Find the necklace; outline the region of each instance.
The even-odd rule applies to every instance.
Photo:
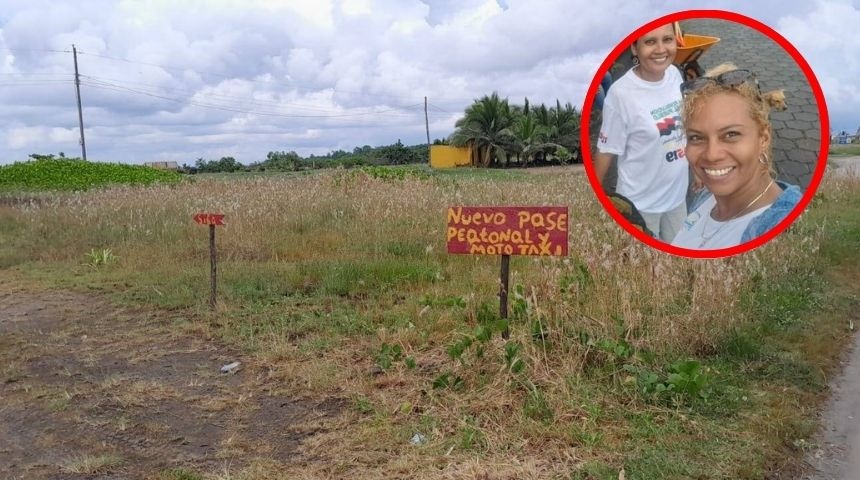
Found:
[[[710,234],[706,234],[706,229],[708,222],[712,217],[713,212],[716,207],[716,205],[710,210],[703,223],[701,236],[702,240],[698,248],[703,248],[713,237],[723,229],[723,227],[739,217],[759,200],[761,199],[774,183],[774,179],[771,180],[762,192],[744,207],[731,217],[720,223],[718,227]]]

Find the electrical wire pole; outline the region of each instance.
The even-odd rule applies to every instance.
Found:
[[[87,160],[85,143],[84,130],[82,115],[82,111],[80,89],[80,83],[78,71],[78,67],[76,49],[75,45],[73,43],[73,54],[75,73],[75,81],[77,104],[79,121],[80,137],[79,142],[81,146],[83,161]]]
[[[424,107],[425,119],[425,123],[427,138],[428,151],[428,155],[429,157],[430,143],[429,125],[428,114],[428,103],[427,96],[424,96]]]

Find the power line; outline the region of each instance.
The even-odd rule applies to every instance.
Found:
[[[44,76],[42,75],[55,76],[72,77],[75,75],[72,73],[48,72],[8,72],[4,73],[0,73],[0,76]]]
[[[26,49],[14,48],[2,47],[0,50],[3,50],[11,52],[38,52],[61,53],[71,53],[71,50],[64,50],[42,49]]]
[[[166,70],[172,70],[184,72],[190,70],[198,74],[234,80],[238,77],[221,74],[197,70],[189,67],[182,67],[130,60],[122,58],[80,51],[79,53],[101,58],[128,63],[150,66],[160,68]],[[264,84],[274,84],[296,88],[297,84],[290,84],[285,82],[244,79],[245,81]],[[365,94],[365,92],[330,88],[325,88],[341,93]],[[378,96],[384,96],[396,98],[415,98],[412,96],[408,96],[384,94],[375,94]]]
[[[429,105],[437,110],[441,112],[448,113],[454,113],[452,112],[451,112],[435,105],[431,103]]]
[[[253,113],[265,115],[306,118],[316,118],[357,116],[382,114],[390,112],[400,112],[397,108],[367,112],[350,113],[327,115],[293,115],[278,113],[271,113],[252,110],[240,110],[236,107],[201,102],[193,100],[166,96],[109,83],[105,82],[85,82],[86,85],[96,88],[133,93],[181,103],[185,103],[206,108],[214,108],[242,113]],[[401,106],[400,109],[417,108],[420,104]]]
[[[48,85],[66,85],[70,83],[69,80],[0,80],[0,85],[7,86],[25,86]]]
[[[240,97],[200,91],[184,90],[197,98],[180,98],[160,93],[170,89],[143,83],[101,78],[96,76],[80,75],[77,71],[77,53],[113,60],[152,66],[160,68],[190,70],[186,68],[171,67],[145,62],[139,62],[97,54],[88,54],[78,50],[73,45],[72,50],[16,49],[16,51],[25,51],[59,53],[72,53],[75,60],[75,73],[30,72],[30,73],[19,72],[3,73],[6,79],[0,78],[0,85],[12,87],[27,86],[43,86],[68,84],[71,79],[75,83],[79,106],[79,118],[81,113],[79,86],[83,84],[96,89],[149,97],[195,107],[237,113],[284,118],[351,118],[373,116],[398,116],[413,117],[420,111],[422,104],[418,103],[364,112],[338,113],[343,111],[305,105]],[[284,108],[323,112],[316,115],[283,112]],[[239,80],[268,85],[287,85],[279,82],[240,79]],[[437,112],[428,112],[428,104],[424,103],[425,121],[428,115],[438,116]],[[202,72],[206,74],[236,80],[236,78],[223,75]],[[323,90],[339,93],[344,91],[327,87]],[[81,124],[81,145],[84,152],[83,128]],[[132,88],[126,84],[137,84],[145,88]],[[432,105],[435,110],[446,111],[437,106]],[[171,89],[176,92],[184,89]],[[381,95],[401,98],[394,95]],[[241,107],[235,104],[240,101]]]
[[[238,78],[234,75],[227,75],[198,70],[194,68],[160,64],[133,60],[106,55],[86,52],[78,50],[78,54],[127,63],[149,66],[163,69],[183,72],[192,71],[199,74],[233,80]],[[382,97],[406,99],[411,99],[416,97],[413,95],[400,95],[384,93],[370,93],[363,91],[341,89],[341,88],[328,87],[324,88],[314,88],[314,90],[331,90],[337,93],[344,93],[360,95],[371,95],[377,97]],[[300,87],[308,88],[307,86],[296,82],[291,83],[268,80],[241,79],[245,81],[263,84],[272,85],[272,84],[286,86],[293,88]],[[434,98],[459,102],[467,100],[463,98],[434,96]]]
[[[178,70],[183,71],[192,70],[198,73],[213,76],[231,79],[236,77],[225,76],[227,75],[199,71],[186,67],[181,67],[158,64],[147,62],[129,60],[122,58],[98,54],[81,51],[78,51],[82,55],[86,55],[106,59],[134,64],[150,66],[160,68],[167,70]]]
[[[222,99],[239,101],[251,105],[278,107],[284,107],[288,106],[297,109],[322,112],[337,112],[332,109],[293,103],[276,101],[267,101],[255,98],[244,97],[207,92],[205,94],[198,90],[193,90],[160,86],[140,82],[136,82],[118,79],[81,75],[81,78],[85,78],[96,83],[111,85],[115,85],[120,82],[123,86],[130,85],[137,85],[142,87],[146,87],[143,91],[149,90],[149,93],[164,95],[163,91],[179,93],[185,93],[195,96],[202,96],[208,99]]]
[[[234,106],[173,97],[149,91],[128,87],[120,84],[109,82],[99,77],[84,75],[80,75],[83,84],[91,87],[148,96],[178,103],[186,103],[197,107],[215,109],[234,112],[291,118],[325,118],[352,117],[376,115],[389,115],[412,116],[412,113],[405,113],[401,110],[417,109],[421,104],[415,104],[386,109],[367,112],[341,113],[331,113],[327,115],[311,115],[291,114],[250,109],[244,109]],[[268,102],[240,97],[215,94],[210,94],[203,95],[205,99],[218,98],[237,100],[248,104],[266,107],[289,107],[306,110],[324,112],[337,112],[337,110],[280,102]],[[17,78],[11,78],[7,80],[0,80],[0,85],[7,86],[27,86],[67,84],[75,74],[58,73],[54,74],[43,72],[34,72],[33,75],[56,75],[69,78],[65,80],[60,78],[54,79],[25,80]],[[28,73],[9,73],[4,75],[19,77],[32,75]],[[127,82],[153,88],[160,88],[152,85],[137,82]],[[183,90],[198,96],[199,92]],[[174,89],[179,91],[183,89]]]
[[[191,71],[197,74],[216,77],[232,80],[238,79],[259,84],[286,86],[295,89],[303,88],[312,91],[329,90],[338,94],[366,95],[372,97],[382,97],[404,99],[414,99],[415,95],[401,95],[377,92],[369,92],[330,87],[312,87],[296,82],[291,83],[272,80],[262,80],[250,79],[204,71],[193,68],[169,65],[133,60],[112,56],[78,50],[77,54],[132,64],[149,66],[167,70],[171,70],[183,72]],[[470,97],[449,97],[434,95],[434,99],[440,99],[445,103],[456,104],[471,103],[474,99]],[[72,50],[32,49],[20,49],[0,48],[0,50],[26,52],[72,53]],[[439,107],[434,105],[434,108],[447,112]]]
[[[94,82],[88,81],[83,83],[93,88],[116,91],[125,92],[157,98],[182,104],[186,104],[203,108],[239,113],[286,118],[335,118],[368,116],[388,114],[389,115],[405,115],[401,110],[420,107],[421,103],[383,110],[368,112],[349,113],[325,115],[309,115],[289,114],[257,110],[243,109],[226,105],[221,105],[201,102],[189,99],[183,99],[161,95],[105,82]]]

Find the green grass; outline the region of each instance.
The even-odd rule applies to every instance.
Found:
[[[616,480],[619,478],[619,474],[618,470],[611,467],[600,461],[591,461],[586,463],[570,474],[570,480]]]
[[[319,462],[338,463],[355,449],[385,453],[372,465],[338,465],[358,469],[354,478],[382,478],[413,473],[416,479],[438,475],[437,457],[453,468],[477,461],[473,466],[511,465],[510,458],[534,458],[559,478],[616,479],[622,467],[629,478],[760,479],[798,455],[792,446],[815,430],[811,407],[822,398],[825,378],[847,338],[845,320],[857,293],[853,280],[860,260],[860,185],[850,181],[824,184],[811,209],[779,239],[755,251],[727,260],[705,261],[676,258],[638,245],[604,218],[581,174],[536,175],[523,171],[460,169],[449,171],[375,168],[291,178],[205,179],[171,188],[144,188],[55,195],[52,209],[0,209],[0,265],[15,266],[13,274],[58,287],[104,291],[125,302],[175,310],[249,353],[249,361],[267,365],[286,393],[354,398],[353,416],[334,426]],[[567,204],[571,211],[571,259],[516,258],[512,261],[510,339],[503,339],[498,328],[498,258],[446,255],[443,210],[448,204]],[[224,209],[229,225],[218,230],[219,308],[208,311],[209,269],[206,232],[188,219],[197,208]],[[115,261],[88,267],[88,251],[115,252]],[[543,478],[532,470],[511,470],[498,475]],[[407,442],[417,430],[428,437],[419,449]],[[157,194],[160,201],[156,212],[144,204]],[[377,364],[384,372],[366,373]],[[360,448],[349,439],[364,439]]]
[[[175,184],[181,181],[182,176],[175,172],[159,170],[144,166],[109,163],[88,162],[78,159],[66,159],[42,159],[25,162],[19,162],[5,166],[0,166],[0,191],[20,190],[27,191],[56,190],[87,190],[92,188],[110,185],[147,185],[155,183]]]
[[[433,176],[440,179],[453,180],[464,179],[466,180],[479,178],[487,180],[500,181],[514,181],[523,179],[530,175],[530,172],[540,172],[541,168],[527,169],[488,169],[468,167],[458,167],[454,168],[433,170]]]
[[[298,269],[296,281],[301,281],[310,289],[326,294],[342,296],[367,296],[392,288],[405,288],[411,285],[425,284],[434,280],[439,268],[428,262],[410,261],[403,259],[369,259],[360,261],[318,262],[300,265]]]
[[[158,474],[155,480],[204,480],[205,476],[183,468],[176,468],[174,469],[166,470]]]
[[[5,244],[5,248],[0,248],[0,269],[8,268],[27,261],[29,256],[27,251],[26,230],[26,226],[22,218],[14,214],[11,210],[0,208],[0,238],[2,238]]]
[[[837,366],[838,354],[850,339],[845,319],[856,306],[857,290],[842,282],[842,277],[860,274],[860,250],[857,245],[860,222],[860,202],[855,195],[841,197],[840,204],[811,212],[813,222],[827,218],[830,227],[822,240],[820,255],[803,264],[790,265],[784,274],[775,278],[754,278],[752,288],[746,291],[740,301],[754,321],[728,333],[719,344],[714,356],[704,358],[717,370],[718,395],[689,410],[645,415],[629,414],[634,430],[628,445],[632,452],[625,463],[628,478],[695,478],[703,472],[709,472],[705,478],[760,478],[767,475],[767,465],[792,465],[804,453],[792,446],[807,444],[816,431],[818,423],[809,408],[826,393],[826,371]],[[755,425],[765,426],[771,433],[761,445],[753,440],[758,431],[747,423],[752,419]],[[696,425],[694,432],[683,433],[678,424],[679,419]],[[725,470],[720,459],[730,457],[733,467]]]
[[[860,144],[831,144],[829,148],[829,155],[838,156],[851,156],[860,155]]]

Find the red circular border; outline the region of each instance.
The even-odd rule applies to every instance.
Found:
[[[829,145],[829,119],[822,89],[810,66],[795,47],[773,29],[758,21],[734,12],[718,10],[687,10],[666,15],[647,23],[633,32],[614,48],[608,57],[604,60],[590,84],[582,111],[581,145],[588,146],[581,151],[584,157],[584,166],[593,189],[604,208],[627,232],[648,245],[662,251],[676,255],[693,258],[720,258],[747,252],[764,244],[777,236],[792,224],[811,201],[823,177]],[[817,101],[821,130],[820,151],[816,168],[810,183],[806,188],[803,197],[795,208],[773,229],[745,243],[726,248],[706,250],[691,249],[678,247],[649,236],[635,227],[620,214],[612,204],[596,177],[591,152],[590,131],[591,127],[590,114],[600,81],[613,63],[634,40],[662,25],[676,21],[697,18],[711,18],[727,20],[748,26],[766,35],[785,49],[799,66],[804,73]]]

